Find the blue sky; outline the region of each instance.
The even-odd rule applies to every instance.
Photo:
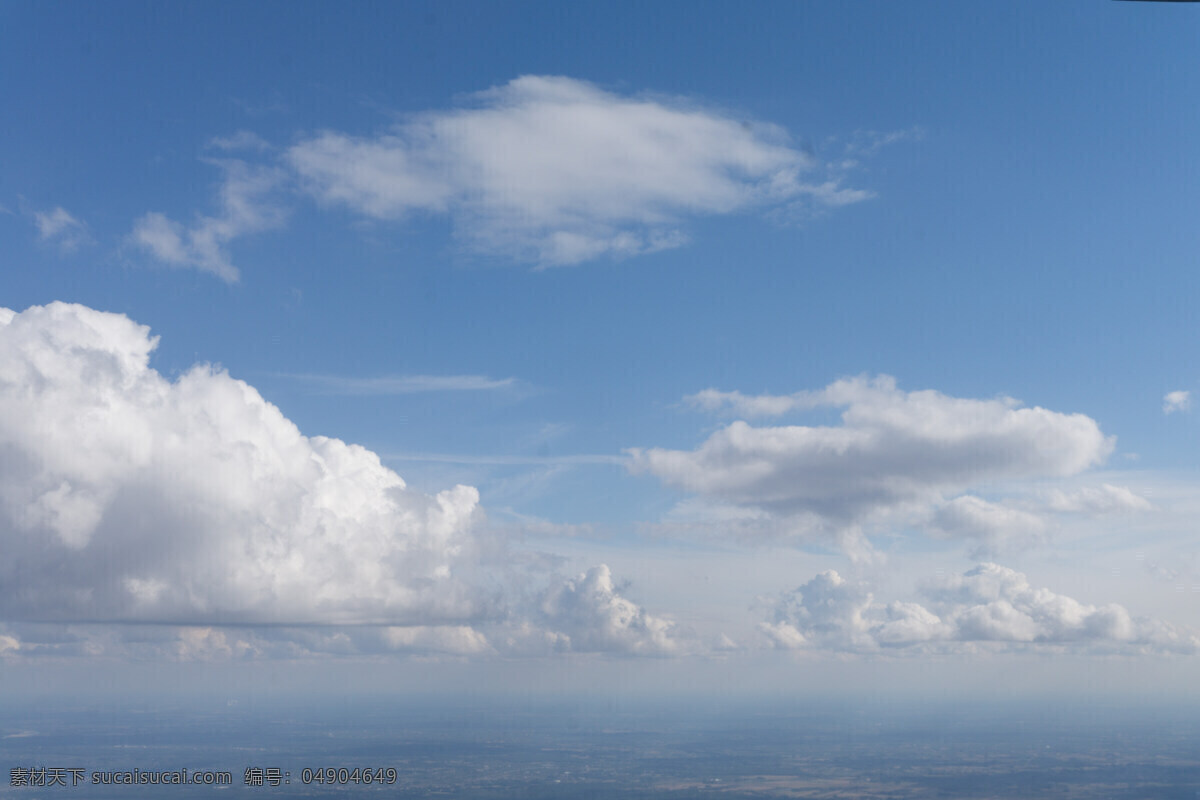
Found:
[[[922,658],[957,676],[984,658],[1103,664],[1118,684],[1139,668],[1181,675],[1197,646],[1196,448],[1194,326],[1198,137],[1195,10],[1174,4],[1073,2],[1052,4],[601,4],[110,4],[92,7],[9,2],[1,11],[0,307],[77,303],[9,325],[4,517],[0,540],[12,555],[0,581],[7,670],[135,659],[300,662],[334,653],[350,662],[445,657],[466,671],[534,661],[552,674],[562,658],[662,658],[696,676],[720,663],[790,665],[851,657],[918,682]],[[19,562],[59,593],[100,556],[162,550],[133,567],[105,567],[73,602],[20,593]],[[171,594],[191,549],[216,553],[184,597]],[[137,491],[147,498],[138,535],[118,533]],[[145,349],[147,336],[159,337],[148,365],[119,360]],[[264,626],[317,625],[321,641]],[[381,458],[289,436],[359,444]],[[228,484],[200,473],[233,463]],[[303,564],[342,564],[322,579]],[[260,559],[243,574],[223,559]]]

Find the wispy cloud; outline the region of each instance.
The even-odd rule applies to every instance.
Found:
[[[1162,408],[1164,414],[1168,414],[1187,411],[1191,409],[1191,392],[1181,390],[1167,393],[1164,397]]]
[[[39,237],[42,241],[55,244],[63,253],[71,253],[91,241],[86,224],[76,218],[59,205],[50,211],[33,213],[34,222],[38,230]]]
[[[689,238],[682,225],[689,219],[807,198],[830,207],[866,200],[870,193],[842,186],[840,178],[824,175],[812,158],[790,146],[785,131],[773,126],[753,123],[679,99],[618,95],[586,82],[563,77],[526,76],[473,96],[460,107],[416,114],[382,135],[361,137],[328,130],[292,146],[286,158],[314,196],[326,203],[344,205],[372,218],[394,221],[419,212],[450,215],[459,234],[475,249],[549,266],[573,264],[603,256],[627,256],[680,246]]]
[[[304,382],[325,393],[351,395],[397,395],[436,392],[467,392],[509,390],[517,388],[522,384],[514,378],[495,379],[478,375],[405,375],[383,376],[366,378],[315,374],[284,374],[281,376]]]
[[[224,179],[219,193],[220,213],[216,216],[200,216],[189,226],[172,220],[161,212],[149,212],[136,221],[128,239],[137,247],[161,263],[175,268],[192,268],[211,273],[230,283],[238,281],[240,274],[227,252],[227,246],[234,238],[280,226],[286,214],[279,206],[268,199],[270,194],[279,184],[283,174],[277,168],[252,165],[240,160],[220,159],[210,161],[224,171]]]
[[[265,151],[271,149],[271,145],[264,139],[258,135],[248,130],[240,130],[228,137],[214,137],[207,143],[208,147],[224,151]]]

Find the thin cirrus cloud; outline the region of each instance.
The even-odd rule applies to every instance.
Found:
[[[927,514],[948,496],[997,481],[1070,476],[1103,462],[1113,449],[1115,440],[1104,435],[1094,420],[1082,414],[1065,414],[1038,407],[1025,408],[1012,398],[984,399],[954,398],[932,390],[902,392],[891,377],[841,379],[818,391],[786,396],[747,397],[738,393],[704,392],[687,399],[692,404],[710,411],[752,412],[756,416],[777,415],[801,408],[843,408],[840,426],[755,426],[739,419],[716,431],[694,451],[631,448],[630,468],[712,502],[745,509],[778,523],[792,523],[797,528],[844,532],[879,516],[900,511]]]
[[[503,544],[483,534],[477,490],[462,484],[431,495],[411,489],[370,450],[325,437],[308,437],[251,386],[203,364],[170,382],[148,365],[158,339],[127,317],[60,302],[19,312],[0,309],[0,578],[0,630],[6,654],[135,654],[140,647],[199,657],[426,651],[465,654],[498,652],[491,639],[521,652],[581,651],[658,654],[672,638],[669,630],[602,579],[559,579],[547,571],[510,581]],[[136,635],[112,626],[139,622]],[[574,598],[549,605],[538,597]],[[588,621],[604,627],[591,634]]]
[[[1097,487],[1087,487],[1074,491],[1066,491],[1059,489],[1048,490],[1045,495],[1045,505],[1053,511],[1097,516],[1114,513],[1146,511],[1154,508],[1150,502],[1128,488],[1105,483]]]
[[[509,390],[517,388],[520,384],[515,378],[495,379],[478,375],[398,375],[364,378],[314,374],[284,374],[283,377],[291,378],[312,386],[323,393],[345,395],[397,395],[436,392],[467,392]]]
[[[399,220],[426,213],[449,215],[459,235],[479,252],[504,255],[545,267],[573,264],[605,256],[629,256],[680,246],[689,238],[682,225],[687,219],[803,199],[832,207],[866,200],[871,193],[842,186],[840,177],[805,181],[802,176],[820,171],[812,158],[788,146],[786,134],[777,127],[749,124],[723,113],[675,100],[614,94],[587,82],[564,77],[525,76],[473,96],[460,107],[414,114],[382,135],[364,137],[326,130],[289,148],[285,159],[311,194],[324,203],[344,206],[376,220]]]
[[[71,253],[92,241],[88,231],[88,226],[59,205],[50,211],[34,212],[33,216],[40,240],[55,245],[64,253]]]
[[[796,589],[776,597],[770,618],[759,625],[761,630],[779,649],[823,649],[863,652],[887,650],[893,652],[963,651],[982,646],[992,649],[1067,648],[1097,652],[1147,652],[1193,654],[1200,650],[1200,641],[1194,632],[1157,619],[1135,618],[1121,605],[1094,606],[1044,588],[1034,588],[1024,574],[993,563],[983,563],[957,576],[929,585],[923,591],[927,604],[896,601],[878,604],[869,590],[829,569]]]
[[[137,219],[128,238],[130,245],[167,267],[195,269],[212,274],[231,284],[240,280],[240,271],[232,262],[228,247],[234,239],[281,226],[287,216],[282,207],[270,198],[284,177],[282,171],[275,167],[256,165],[237,159],[210,159],[224,172],[219,194],[219,212],[216,216],[198,215],[191,224],[185,225],[160,212],[150,212]]]

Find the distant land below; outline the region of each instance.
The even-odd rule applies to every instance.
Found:
[[[0,797],[40,797],[46,790],[14,784],[15,770],[71,770],[83,779],[70,794],[90,798],[145,797],[315,797],[596,798],[759,798],[1195,798],[1200,795],[1200,718],[1194,705],[1100,700],[988,702],[795,698],[734,701],[714,696],[656,702],[616,697],[567,698],[325,697],[320,700],[231,698],[222,701],[143,696],[133,701],[114,698],[7,701],[0,723],[0,751],[7,773]],[[182,770],[229,774],[231,785],[116,786],[93,783],[93,775]]]

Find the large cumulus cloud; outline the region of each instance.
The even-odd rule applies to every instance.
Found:
[[[182,654],[243,655],[313,652],[406,652],[420,650],[467,655],[493,652],[488,633],[523,627],[559,642],[558,648],[633,653],[667,651],[669,638],[659,622],[615,591],[606,567],[582,583],[539,575],[548,605],[521,601],[505,568],[490,569],[504,554],[488,542],[475,488],[459,485],[431,496],[411,489],[371,451],[335,439],[305,436],[251,386],[205,364],[169,381],[148,365],[157,340],[128,317],[56,302],[21,312],[0,310],[0,618],[16,625],[4,631],[4,652],[55,652],[74,647],[128,651],[128,635],[97,630],[96,625],[137,622]],[[67,644],[58,629],[47,645],[41,623],[75,623]],[[259,627],[221,630],[231,624]]]
[[[332,438],[307,437],[250,386],[210,367],[198,366],[171,382],[148,366],[155,339],[128,318],[63,303],[0,315],[0,531],[6,556],[0,564],[0,613],[9,618],[258,622],[383,622],[475,619],[486,613],[486,598],[455,579],[452,568],[472,547],[470,532],[479,494],[462,485],[431,496],[412,491],[370,451]]]

